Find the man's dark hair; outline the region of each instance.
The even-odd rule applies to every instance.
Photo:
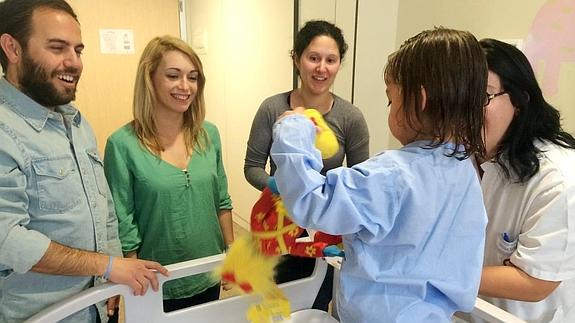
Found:
[[[7,0],[0,3],[0,35],[5,34],[9,34],[19,42],[23,49],[26,49],[28,41],[30,37],[32,24],[32,16],[35,10],[39,8],[48,8],[65,12],[78,21],[77,16],[71,6],[65,0]],[[7,68],[7,57],[3,50],[0,50],[0,63],[5,72]]]

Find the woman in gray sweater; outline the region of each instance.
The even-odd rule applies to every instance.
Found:
[[[272,141],[272,128],[277,118],[286,111],[300,106],[317,109],[324,117],[328,125],[336,135],[340,147],[338,152],[333,157],[323,160],[324,167],[321,174],[331,169],[342,166],[345,158],[348,168],[369,158],[369,136],[366,122],[360,110],[349,102],[330,92],[331,87],[339,70],[347,48],[341,29],[330,22],[318,21],[308,21],[296,36],[292,53],[292,58],[301,80],[301,86],[291,91],[277,94],[264,100],[254,117],[247,146],[244,168],[244,174],[248,182],[259,190],[263,190],[276,169],[274,162],[269,158]],[[315,259],[285,256],[277,270],[276,282],[281,283],[309,276],[314,268]],[[327,311],[332,295],[333,270],[329,270],[315,302],[313,308]],[[270,175],[265,170],[268,159],[270,164]]]

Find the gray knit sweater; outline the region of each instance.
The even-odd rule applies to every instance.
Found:
[[[290,109],[289,102],[289,96],[291,92],[285,92],[268,98],[263,101],[256,114],[253,121],[248,141],[244,167],[244,176],[250,184],[259,190],[264,190],[269,176],[265,168],[269,158],[271,176],[275,172],[276,166],[269,156],[272,140],[272,128],[279,115]],[[329,170],[343,165],[344,157],[348,168],[369,158],[369,136],[367,124],[360,110],[349,102],[333,94],[334,102],[332,108],[324,117],[329,127],[334,131],[340,146],[338,153],[331,158],[323,160],[324,166],[321,173],[324,174]]]

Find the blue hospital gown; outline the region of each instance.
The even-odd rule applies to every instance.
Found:
[[[319,173],[322,163],[319,151],[314,147],[315,126],[302,116],[292,114],[274,125],[274,140],[271,150],[271,155],[278,167],[275,176],[280,193],[288,210],[296,223],[304,227],[343,236],[346,259],[342,265],[338,305],[341,321],[350,323],[397,322],[449,322],[454,311],[472,311],[478,291],[483,258],[486,217],[479,181],[471,161],[445,156],[453,151],[454,145],[445,144],[433,149],[425,148],[428,142],[418,141],[407,145],[400,149],[385,152],[351,168],[343,167],[331,170],[324,176]]]

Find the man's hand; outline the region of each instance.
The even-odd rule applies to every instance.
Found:
[[[44,255],[39,262],[32,267],[32,271],[47,274],[54,274],[74,276],[102,276],[106,271],[110,260],[110,256],[104,254],[71,248],[52,241]],[[133,289],[134,295],[144,295],[151,283],[154,292],[158,290],[158,281],[156,275],[156,271],[168,277],[168,270],[156,262],[127,258],[115,257],[112,263],[111,271],[107,280],[117,283],[128,285]],[[134,251],[133,257],[137,256]]]
[[[167,277],[169,276],[167,269],[158,263],[151,261],[128,258],[115,258],[112,267],[109,280],[113,282],[127,285],[131,287],[135,296],[144,295],[150,285],[154,291],[158,291],[159,285],[156,274],[158,272]]]

